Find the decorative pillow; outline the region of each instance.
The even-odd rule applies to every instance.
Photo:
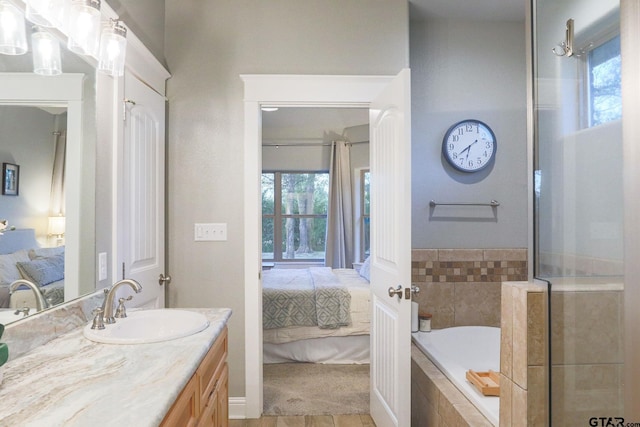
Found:
[[[64,254],[65,246],[59,246],[58,247],[36,248],[29,250],[29,258],[32,260],[36,259],[49,257],[61,254]]]
[[[22,278],[20,272],[17,267],[17,262],[29,261],[29,257],[26,250],[22,250],[9,254],[0,255],[0,285],[8,285],[14,281]]]
[[[368,281],[370,281],[370,255],[364,262],[359,271],[359,274]]]
[[[18,262],[17,266],[24,279],[28,280],[39,286],[44,286],[56,281],[64,279],[64,254],[59,254],[54,256],[43,258],[39,258],[34,260],[23,262]]]

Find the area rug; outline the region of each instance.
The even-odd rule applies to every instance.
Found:
[[[264,415],[308,415],[351,414],[369,414],[369,365],[342,365],[299,363],[286,363],[282,364],[265,364],[263,370]]]

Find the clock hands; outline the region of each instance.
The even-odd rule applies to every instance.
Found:
[[[459,155],[461,155],[466,151],[467,153],[466,158],[467,160],[470,152],[471,145],[472,146],[478,142],[477,138],[476,140],[460,152]]]

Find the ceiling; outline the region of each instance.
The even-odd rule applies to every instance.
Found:
[[[452,20],[485,21],[524,21],[525,15],[526,0],[409,0],[410,6],[410,16],[411,20],[445,19]]]

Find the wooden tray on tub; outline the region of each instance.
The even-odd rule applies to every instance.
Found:
[[[470,382],[485,396],[499,396],[500,392],[500,374],[494,371],[490,370],[486,372],[477,372],[469,369],[466,373],[466,379]]]

